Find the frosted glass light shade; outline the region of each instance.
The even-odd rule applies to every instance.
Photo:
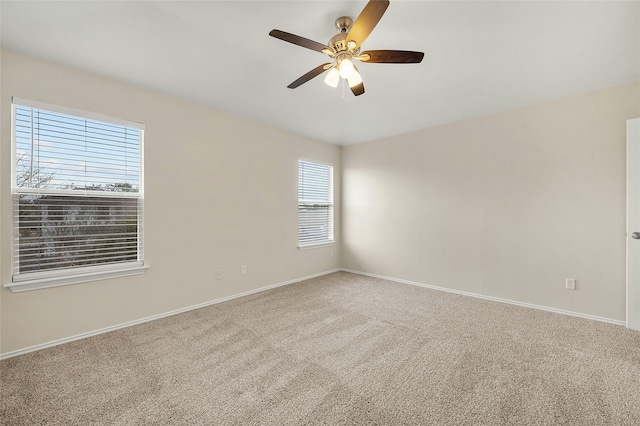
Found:
[[[354,70],[354,66],[350,59],[343,59],[340,64],[339,69],[339,73],[341,78],[348,79],[353,74]]]
[[[325,77],[324,81],[326,84],[334,88],[338,86],[340,75],[337,69],[335,68],[331,68]]]
[[[352,88],[362,83],[363,81],[358,71],[354,69],[353,73],[352,74],[347,80],[350,87]]]

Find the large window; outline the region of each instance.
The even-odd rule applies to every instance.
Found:
[[[18,291],[143,272],[144,267],[142,237],[143,177],[142,161],[144,125],[14,98],[12,111],[13,149],[14,154],[12,184],[13,204],[13,283],[8,285],[13,291]]]
[[[299,225],[298,230],[300,248],[329,243],[333,242],[333,167],[328,164],[301,159],[298,162],[298,207]]]

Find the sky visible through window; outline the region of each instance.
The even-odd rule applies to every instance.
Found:
[[[138,192],[140,188],[140,166],[141,130],[100,121],[33,108],[15,105],[15,122],[16,186],[24,188],[41,188],[65,190],[75,190],[82,189],[121,192]]]

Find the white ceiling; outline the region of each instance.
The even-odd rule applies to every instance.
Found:
[[[357,143],[635,81],[640,78],[640,2],[520,2],[392,1],[386,13],[365,43],[362,50],[383,49],[416,50],[426,52],[422,64],[359,64],[367,93],[356,98],[349,91],[324,85],[322,75],[294,90],[285,87],[306,72],[327,61],[325,55],[267,36],[275,27],[325,44],[335,34],[334,19],[344,15],[356,18],[367,1],[192,1],[0,2],[2,47],[191,100],[312,138],[339,145]]]

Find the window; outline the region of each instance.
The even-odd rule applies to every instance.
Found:
[[[93,114],[14,98],[12,108],[13,153],[14,157],[12,181],[13,209],[12,283],[7,285],[13,292],[124,275],[139,273],[144,269],[142,238],[143,178],[142,168],[143,125],[99,116]]]
[[[298,244],[300,248],[313,246],[322,244],[333,243],[333,169],[331,165],[308,160],[299,159],[298,164],[298,207],[299,225],[298,230],[299,240]]]

